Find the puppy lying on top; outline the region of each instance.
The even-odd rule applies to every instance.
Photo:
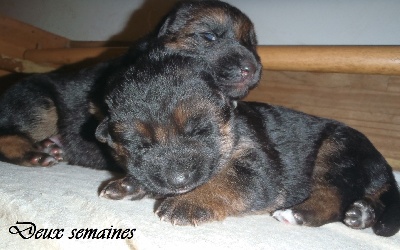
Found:
[[[101,192],[101,196],[112,199],[140,199],[145,196],[157,198],[161,201],[155,212],[160,218],[178,225],[198,224],[251,213],[270,213],[280,221],[298,225],[317,226],[336,221],[342,221],[351,228],[364,228],[372,226],[376,234],[384,236],[394,235],[400,229],[400,195],[390,166],[364,135],[342,123],[309,115],[281,107],[261,103],[233,101],[221,91],[215,73],[208,63],[195,57],[189,57],[178,54],[166,54],[161,50],[156,49],[140,59],[137,67],[132,68],[115,80],[106,97],[107,115],[97,128],[96,137],[102,142],[107,143],[119,163],[126,168],[128,175],[124,178],[110,182]]]
[[[185,1],[176,5],[153,33],[142,39],[125,54],[118,58],[75,72],[53,72],[46,74],[37,74],[26,78],[9,89],[0,99],[0,160],[24,166],[51,166],[60,161],[65,161],[71,164],[101,169],[115,169],[116,164],[107,151],[94,137],[95,130],[99,122],[99,111],[104,105],[104,90],[109,80],[129,67],[134,67],[137,58],[156,42],[166,51],[199,58],[208,62],[215,72],[222,91],[232,99],[242,98],[258,83],[261,73],[261,63],[256,51],[257,41],[253,25],[249,18],[236,8],[226,3],[218,1]]]

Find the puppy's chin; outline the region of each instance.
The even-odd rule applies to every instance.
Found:
[[[237,100],[237,99],[241,99],[247,95],[249,91],[257,85],[258,81],[258,80],[254,78],[255,79],[246,79],[241,81],[233,82],[222,84],[221,88],[224,93],[231,98]]]
[[[161,186],[154,186],[148,187],[150,191],[151,192],[157,196],[159,197],[163,197],[174,196],[184,194],[189,192],[193,190],[199,186],[200,185],[189,185],[191,186],[179,187],[181,188],[176,188]]]
[[[186,193],[191,191],[195,189],[197,187],[186,187],[177,189],[169,190],[171,192],[168,192],[172,195],[177,195]]]
[[[236,100],[241,99],[247,95],[251,89],[255,88],[258,84],[259,81],[261,77],[261,70],[257,67],[256,71],[247,76],[243,77],[236,77],[228,79],[220,79],[218,80],[219,84],[219,86],[223,92],[224,93],[229,97]]]

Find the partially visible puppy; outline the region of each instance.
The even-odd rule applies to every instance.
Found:
[[[169,17],[165,21],[160,30],[159,37],[168,49],[175,51],[179,51],[179,54],[184,55],[194,56],[206,61],[212,66],[217,78],[218,85],[224,94],[230,98],[239,99],[247,95],[248,91],[256,86],[259,80],[261,72],[261,68],[260,59],[256,51],[256,45],[257,43],[255,31],[252,22],[240,10],[220,1],[200,1],[196,2],[184,2],[178,5]]]
[[[110,182],[101,192],[101,196],[112,199],[130,198],[137,199],[147,196],[159,198],[160,202],[156,212],[161,219],[180,225],[197,224],[250,213],[270,213],[280,221],[298,225],[317,226],[336,221],[342,221],[351,228],[364,228],[372,226],[378,235],[391,236],[400,230],[400,194],[390,166],[363,134],[337,121],[320,118],[284,108],[260,103],[231,101],[219,87],[218,76],[203,60],[179,55],[166,55],[156,50],[141,60],[140,67],[131,68],[119,78],[106,97],[108,114],[97,128],[96,137],[101,141],[108,144],[119,163],[127,169],[129,175],[125,178]]]
[[[117,165],[108,154],[107,149],[95,139],[94,135],[104,104],[104,91],[109,80],[123,73],[127,67],[137,64],[136,59],[147,52],[153,43],[161,44],[165,53],[175,53],[200,58],[208,62],[207,64],[217,75],[219,86],[225,95],[235,100],[246,95],[249,89],[253,88],[260,79],[261,69],[260,60],[256,52],[256,38],[252,22],[242,12],[226,3],[218,1],[186,1],[179,4],[168,14],[158,30],[141,40],[126,54],[119,58],[77,72],[40,74],[29,77],[14,86],[0,98],[0,160],[26,166],[50,166],[62,160],[73,164],[103,169]],[[134,97],[125,96],[129,99]]]

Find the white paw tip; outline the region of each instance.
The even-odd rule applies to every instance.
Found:
[[[272,215],[273,217],[274,218],[279,221],[287,224],[296,225],[298,224],[295,218],[292,210],[290,209],[286,209],[288,210],[279,210],[275,211]]]

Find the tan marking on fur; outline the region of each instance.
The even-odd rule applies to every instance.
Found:
[[[174,138],[177,134],[176,128],[172,126],[156,126],[154,132],[154,139],[159,143],[168,143],[170,140],[170,138]]]
[[[328,138],[322,142],[317,155],[312,177],[312,187],[310,197],[302,203],[295,206],[295,209],[307,211],[308,216],[304,225],[313,226],[319,226],[339,219],[341,215],[341,197],[336,187],[333,186],[326,181],[325,175],[333,166],[327,164],[329,157],[334,154],[340,149],[340,145],[334,141]]]
[[[90,102],[89,103],[89,108],[88,112],[96,117],[96,119],[100,121],[104,119],[105,117],[103,113],[94,103]]]
[[[220,132],[222,136],[221,140],[221,153],[225,155],[231,155],[234,145],[234,135],[233,131],[232,124],[228,123],[223,124],[221,121],[222,125],[220,127]]]
[[[224,9],[220,8],[213,8],[211,9],[206,10],[202,13],[201,11],[199,14],[199,18],[206,16],[210,19],[214,20],[222,24],[223,24],[227,23],[230,17]]]
[[[154,134],[155,140],[160,143],[162,143],[167,142],[168,138],[168,132],[167,128],[162,127],[158,126],[155,129]]]
[[[247,137],[243,136],[242,136],[236,146],[233,152],[232,157],[234,159],[238,159],[248,154],[248,152],[256,147],[257,147],[251,139]]]
[[[325,224],[329,222],[337,221],[341,216],[340,212],[341,200],[340,194],[338,192],[335,188],[331,186],[322,185],[318,185],[313,187],[310,197],[302,203],[296,206],[296,209],[304,210],[313,213],[307,215],[311,216],[306,221],[305,225],[312,226],[319,226]]]
[[[177,126],[178,128],[182,128],[183,129],[186,123],[188,118],[189,118],[188,110],[186,109],[185,105],[178,105],[174,111],[173,114],[173,120]]]
[[[34,150],[32,143],[28,141],[28,140],[17,135],[8,135],[4,136],[0,136],[0,152],[6,157],[10,160],[23,158],[26,153]]]
[[[95,115],[97,113],[98,109],[98,108],[94,103],[90,102],[89,103],[89,108],[88,112],[93,115]]]
[[[330,157],[340,150],[341,146],[337,143],[331,139],[327,139],[322,142],[322,143],[317,154],[315,162],[312,179],[313,177],[314,181],[319,182],[324,181],[324,176],[330,169],[330,168],[334,166],[327,165],[328,159]]]
[[[124,166],[126,165],[127,158],[129,157],[129,151],[125,148],[123,144],[117,140],[111,143],[110,146],[113,150],[113,154],[117,161],[123,164],[120,164]],[[127,128],[125,123],[121,122],[116,122],[118,123],[113,123],[111,128],[114,133],[118,136],[118,134],[125,133],[125,131],[129,128]],[[135,123],[136,127],[137,123]]]
[[[235,22],[234,27],[235,35],[237,40],[242,42],[246,41],[250,42],[250,40],[248,38],[250,34],[250,32],[254,29],[253,25],[249,21],[240,19]]]
[[[41,141],[57,134],[58,132],[57,121],[58,123],[58,116],[56,107],[54,105],[53,101],[49,100],[48,100],[51,104],[52,106],[48,109],[42,109],[37,112],[36,117],[37,115],[37,119],[32,125],[32,127],[29,132],[33,140],[37,142],[37,141]]]
[[[134,123],[134,126],[137,132],[138,132],[144,137],[151,139],[152,137],[152,128],[146,124],[142,122],[138,121]]]
[[[120,133],[124,133],[125,131],[129,129],[125,123],[123,122],[116,122],[118,123],[113,123],[111,128],[113,131],[114,132],[118,134]]]
[[[127,164],[127,160],[129,156],[129,152],[128,151],[122,144],[118,143],[112,143],[111,148],[114,150],[113,155],[116,160],[120,163],[121,163],[122,166],[126,166]]]

